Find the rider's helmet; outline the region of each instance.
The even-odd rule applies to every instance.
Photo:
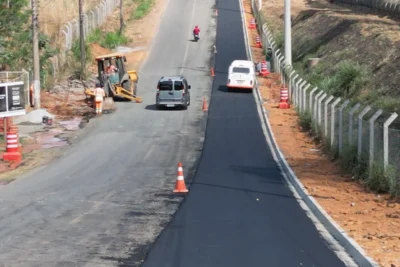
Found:
[[[195,27],[196,28],[198,28],[197,24]]]
[[[101,88],[101,84],[100,83],[96,83],[95,87],[96,85],[96,88]]]

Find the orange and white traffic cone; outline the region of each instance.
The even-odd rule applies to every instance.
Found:
[[[280,90],[280,98],[279,109],[286,109],[290,108],[289,99],[289,95],[288,88],[284,87],[286,86],[281,86],[283,87]]]
[[[255,47],[258,48],[262,48],[262,45],[261,40],[259,35],[257,35],[255,39]]]
[[[256,29],[256,23],[254,18],[252,18],[250,22],[249,29]]]
[[[180,161],[178,164],[178,171],[176,183],[175,188],[173,191],[175,193],[184,193],[188,192],[188,191],[185,184],[183,172],[182,164]]]
[[[208,111],[208,109],[207,102],[205,97],[203,97],[203,101],[202,110],[204,111]]]

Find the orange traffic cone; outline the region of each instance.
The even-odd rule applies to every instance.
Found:
[[[203,106],[202,107],[203,111],[208,111],[208,109],[207,102],[205,97],[203,97]]]
[[[188,191],[185,184],[183,172],[182,164],[180,161],[178,164],[178,171],[176,183],[175,188],[173,191],[175,193],[184,193],[188,192]]]

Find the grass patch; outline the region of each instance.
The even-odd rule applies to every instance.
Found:
[[[125,45],[129,43],[129,38],[122,33],[119,33],[119,31],[111,32],[104,32],[100,30],[102,29],[96,29],[89,35],[87,39],[88,43],[97,43],[103,47],[110,49],[113,49],[121,45]]]
[[[310,112],[308,111],[303,112],[299,113],[299,115],[298,119],[299,125],[303,131],[308,132],[310,132],[312,129],[312,116]]]
[[[135,2],[139,3],[138,4],[137,8],[135,9],[131,15],[131,19],[140,19],[147,15],[150,11],[150,9],[154,3],[154,0],[136,0]]]

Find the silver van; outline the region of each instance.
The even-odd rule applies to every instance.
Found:
[[[158,82],[157,86],[156,101],[156,105],[157,109],[164,107],[175,107],[179,106],[185,109],[190,105],[190,93],[189,89],[192,87],[188,83],[185,77],[181,76],[170,76],[166,77],[162,76]]]

